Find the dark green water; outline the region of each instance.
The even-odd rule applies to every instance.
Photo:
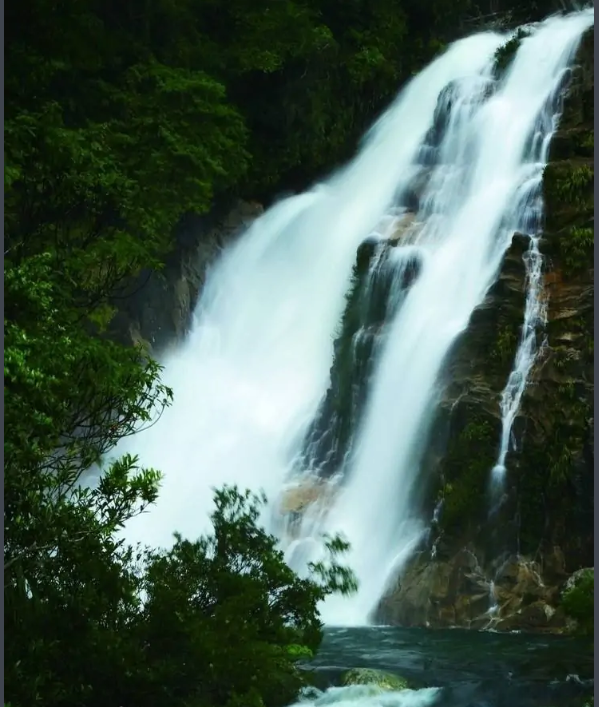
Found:
[[[340,684],[341,675],[352,667],[366,667],[390,671],[404,676],[417,688],[433,687],[442,688],[426,703],[439,707],[581,707],[585,697],[593,694],[593,655],[589,643],[574,638],[518,634],[504,634],[456,630],[437,630],[386,628],[353,628],[349,629],[328,629],[321,651],[310,667],[316,671],[316,680],[321,690]],[[357,705],[399,705],[422,704],[416,693],[393,702],[392,697],[372,699],[339,694],[336,699],[326,699],[326,695],[307,704],[351,703]]]

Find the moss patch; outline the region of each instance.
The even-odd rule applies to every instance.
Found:
[[[347,672],[343,677],[342,682],[344,686],[357,685],[372,685],[387,691],[399,691],[409,689],[408,681],[403,677],[384,671],[362,668],[356,668]]]
[[[443,510],[440,520],[441,528],[451,533],[460,532],[473,522],[478,521],[481,508],[487,508],[484,500],[497,450],[497,439],[493,426],[479,415],[473,414],[465,426],[451,438],[445,459],[442,464],[442,473],[443,483],[441,487],[439,500],[443,500]]]
[[[505,71],[515,56],[523,39],[529,36],[530,32],[523,28],[519,28],[513,36],[496,50],[494,58],[494,64],[495,72],[498,76]]]
[[[592,163],[579,160],[566,160],[548,164],[544,171],[543,185],[546,208],[546,222],[548,230],[557,230],[588,219],[593,216],[594,204],[593,186],[594,182],[594,168]]]
[[[521,521],[521,540],[523,552],[534,552],[543,539],[555,542],[565,548],[572,542],[584,543],[588,532],[592,533],[593,513],[592,491],[593,485],[593,463],[586,453],[590,437],[589,421],[592,416],[592,397],[588,388],[579,381],[564,377],[559,383],[544,382],[545,394],[543,400],[538,402],[535,415],[540,416],[536,433],[524,440],[524,445],[519,462],[520,469],[517,482]]]
[[[497,364],[502,371],[511,366],[517,350],[519,338],[518,336],[519,326],[512,324],[505,324],[499,331],[495,344],[490,353],[490,358],[493,364]]]
[[[559,251],[563,274],[567,277],[571,277],[576,275],[593,267],[594,249],[594,230],[592,227],[572,226],[566,232],[562,234],[559,240]]]

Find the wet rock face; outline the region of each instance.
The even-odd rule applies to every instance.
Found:
[[[303,454],[298,462],[299,470],[316,472],[325,478],[341,471],[345,460],[351,452],[354,434],[360,422],[377,354],[385,333],[385,325],[401,305],[407,293],[417,279],[422,267],[421,256],[415,248],[396,248],[411,231],[418,228],[414,213],[406,212],[382,226],[381,231],[386,237],[369,237],[358,248],[352,279],[338,336],[334,343],[334,355],[330,375],[330,384],[317,415],[306,436]]]
[[[544,581],[541,566],[533,561],[514,555],[504,556],[490,563],[477,555],[475,546],[471,545],[463,548],[446,560],[431,562],[427,552],[417,558],[383,599],[379,608],[378,620],[409,626],[458,627],[477,629],[514,630],[518,629],[560,634],[568,629],[569,623],[562,610],[556,607],[559,596],[559,588]],[[562,572],[562,580],[567,576]]]
[[[425,143],[434,148],[439,147],[449,123],[452,110],[459,100],[464,106],[475,105],[488,99],[494,92],[497,84],[493,80],[480,77],[469,77],[462,79],[457,79],[451,82],[441,91],[433,117],[433,124],[425,139]],[[463,102],[461,87],[464,83],[468,85],[469,104]],[[476,82],[476,91],[471,92],[472,81]]]
[[[593,563],[593,523],[594,453],[592,440],[594,375],[593,362],[594,235],[593,160],[588,154],[588,145],[593,143],[593,85],[594,31],[585,36],[579,55],[579,66],[574,72],[572,86],[566,100],[560,130],[563,141],[569,140],[568,159],[553,160],[545,170],[546,225],[541,246],[546,260],[545,291],[548,301],[547,345],[534,373],[533,382],[523,400],[520,416],[523,422],[521,452],[513,457],[518,495],[521,507],[522,546],[529,553],[541,543],[542,547],[561,546],[565,556],[566,569],[570,572]]]
[[[516,233],[497,281],[449,356],[442,400],[422,470],[430,490],[426,512],[430,519],[438,509],[428,541],[380,603],[379,620],[414,626],[456,626],[478,628],[488,625],[500,630],[565,631],[570,627],[558,606],[561,591],[571,573],[593,564],[594,462],[593,427],[593,353],[594,237],[593,88],[594,30],[584,37],[564,105],[563,114],[544,176],[545,224],[540,246],[544,258],[547,323],[538,343],[543,343],[513,427],[516,446],[508,455],[505,494],[501,508],[489,515],[489,482],[500,439],[500,396],[509,375],[520,335],[525,299],[525,269],[523,259],[529,239]]]
[[[519,338],[525,303],[525,270],[523,256],[528,247],[528,238],[516,234],[507,253],[499,277],[481,305],[474,311],[468,329],[456,343],[447,360],[444,375],[444,387],[423,466],[431,489],[426,512],[431,518],[435,507],[440,508],[439,523],[432,529],[440,559],[447,559],[462,544],[478,537],[487,552],[500,552],[517,545],[517,529],[513,522],[513,509],[508,504],[499,515],[489,518],[489,486],[490,472],[496,460],[501,432],[500,398],[511,368]]]
[[[201,217],[189,217],[178,229],[173,249],[166,259],[165,266],[161,272],[145,271],[126,287],[128,295],[115,302],[118,311],[111,324],[110,333],[114,338],[124,343],[144,343],[151,352],[159,354],[167,347],[181,341],[190,326],[193,310],[205,281],[207,269],[216,259],[224,247],[234,239],[240,231],[246,228],[264,211],[260,204],[239,201],[225,207],[219,206],[210,213]]]
[[[308,514],[316,514],[322,518],[326,515],[332,506],[338,487],[335,479],[329,480],[306,474],[295,483],[283,489],[275,503],[273,521],[278,530],[278,536],[290,542],[298,536],[302,522]]]

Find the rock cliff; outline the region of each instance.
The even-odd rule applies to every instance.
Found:
[[[585,35],[568,90],[559,129],[552,142],[550,161],[544,173],[545,223],[541,247],[544,258],[544,290],[547,303],[547,325],[542,333],[544,341],[514,425],[516,448],[508,454],[505,496],[501,508],[489,518],[485,499],[500,432],[499,400],[516,350],[523,314],[526,273],[522,258],[527,246],[523,238],[516,233],[496,284],[472,317],[468,330],[456,345],[447,370],[447,385],[423,470],[431,481],[428,513],[438,508],[429,541],[413,559],[380,604],[379,620],[400,624],[551,631],[565,631],[569,626],[559,607],[560,592],[571,573],[593,564],[593,482],[594,460],[593,433],[593,349],[594,239],[593,88],[594,30]]]
[[[200,217],[187,216],[176,231],[172,250],[165,259],[164,267],[160,272],[144,270],[134,282],[128,283],[125,296],[115,301],[117,312],[111,324],[109,334],[124,343],[141,342],[154,354],[160,354],[165,348],[177,344],[187,332],[191,321],[192,313],[205,280],[207,271],[225,246],[262,213],[264,207],[254,202],[238,202],[217,205],[211,212]]]
[[[425,514],[434,520],[428,538],[380,603],[377,621],[413,626],[519,629],[552,632],[568,630],[569,624],[558,603],[567,579],[580,568],[593,565],[593,252],[594,248],[593,221],[593,87],[594,31],[584,37],[568,87],[559,129],[552,142],[550,160],[544,174],[545,221],[540,247],[543,258],[547,323],[537,331],[539,353],[513,427],[514,444],[506,459],[507,475],[500,505],[489,515],[489,482],[501,435],[500,398],[511,370],[522,329],[527,286],[525,260],[529,246],[528,237],[515,233],[497,280],[451,352],[445,369],[444,390],[421,469]],[[385,336],[385,322],[419,273],[417,251],[406,250],[405,260],[389,257],[398,242],[418,226],[409,210],[395,218],[392,234],[381,241],[367,241],[359,248],[330,376],[331,384],[307,438],[299,466],[328,478],[341,468],[361,415],[373,359]],[[432,145],[442,130],[442,94],[437,119],[428,137]],[[405,207],[416,210],[421,186],[414,185]],[[397,278],[397,268],[403,268],[404,277]],[[390,283],[401,283],[394,291]]]

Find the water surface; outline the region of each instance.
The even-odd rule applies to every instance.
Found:
[[[581,707],[585,697],[593,693],[593,656],[588,642],[569,637],[466,631],[366,627],[362,628],[327,629],[321,650],[310,666],[315,672],[317,685],[324,691],[330,686],[339,685],[342,674],[351,668],[362,667],[391,671],[408,679],[417,691],[403,696],[372,697],[328,692],[333,704],[345,703],[373,707],[384,705],[400,707],[419,704],[437,707]],[[439,687],[437,692],[421,692],[422,688]],[[318,699],[311,698],[307,704],[318,704]]]

